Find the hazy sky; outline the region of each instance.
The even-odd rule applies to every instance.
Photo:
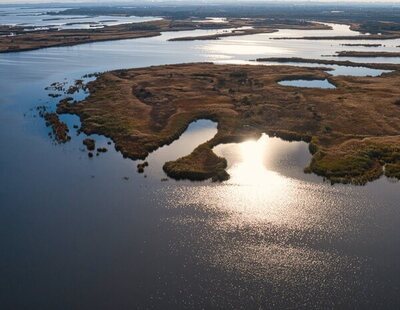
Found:
[[[153,3],[162,2],[179,2],[186,3],[184,2],[199,3],[203,2],[206,3],[233,3],[258,2],[260,3],[277,2],[272,0],[235,0],[231,1],[227,0],[205,0],[201,1],[179,0],[142,0],[138,1],[132,0],[118,0],[116,1],[108,0],[53,0],[0,0],[0,4],[25,3],[75,3],[73,4],[82,3],[110,3],[115,2],[119,3],[124,2],[128,2],[134,4],[138,2],[142,3],[147,2]],[[278,2],[305,2],[303,3],[312,2],[318,2],[341,3],[341,4],[348,3],[361,2],[384,3],[388,3],[399,4],[400,0],[350,0],[307,0],[303,1],[295,0],[281,0]]]
[[[108,5],[114,3],[119,4],[124,3],[128,3],[132,5],[138,4],[149,3],[161,3],[165,2],[172,3],[192,3],[196,4],[207,3],[250,3],[248,2],[269,3],[267,2],[277,3],[277,1],[271,0],[199,0],[192,0],[194,1],[186,0],[83,0],[85,1],[79,0],[0,0],[0,5],[5,4],[23,4],[52,3],[56,4],[65,3],[72,3],[75,5],[82,3],[106,4]],[[333,0],[280,0],[279,3],[286,2],[298,2],[306,3],[327,2],[333,4],[347,4],[354,3],[358,2],[382,4],[393,4],[397,6],[400,5],[400,0]]]

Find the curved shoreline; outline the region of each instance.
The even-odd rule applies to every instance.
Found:
[[[199,146],[189,155],[164,165],[164,170],[173,178],[226,180],[227,176],[225,169],[227,163],[212,152],[212,147],[222,143],[243,141],[251,137],[257,137],[263,133],[289,140],[302,140],[310,143],[310,150],[313,154],[313,159],[305,171],[324,176],[333,182],[364,184],[379,177],[382,173],[399,178],[400,152],[396,145],[400,145],[400,119],[398,115],[400,90],[393,85],[400,82],[400,75],[397,71],[378,77],[357,77],[331,76],[321,68],[312,68],[289,66],[216,65],[207,63],[196,63],[112,71],[100,75],[97,80],[88,84],[90,94],[88,98],[78,103],[63,101],[58,105],[58,112],[76,114],[81,118],[83,131],[88,134],[97,133],[113,139],[117,149],[125,156],[134,159],[143,159],[150,152],[177,139],[192,121],[202,118],[218,122],[218,132],[213,139]],[[283,79],[328,79],[337,89],[317,89],[282,86],[277,83]]]

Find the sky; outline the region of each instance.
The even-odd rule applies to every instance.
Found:
[[[199,1],[191,0],[193,1],[187,0],[142,0],[138,1],[132,0],[119,0],[115,1],[109,0],[83,0],[85,1],[77,0],[0,0],[0,4],[26,3],[72,3],[76,4],[83,3],[105,3],[109,4],[115,2],[119,3],[124,2],[128,2],[134,4],[138,2],[142,3],[146,2],[153,3],[163,2],[192,3],[200,3]],[[360,2],[371,3],[388,3],[399,4],[400,0],[342,0],[311,0],[313,1],[306,0],[302,1],[296,0],[280,0],[279,2],[320,2],[339,3],[343,4],[348,3]],[[227,0],[205,0],[201,1],[201,2],[210,3],[237,3],[256,2],[260,3],[277,2],[272,0],[235,0],[231,1]]]
[[[57,4],[66,3],[72,3],[76,6],[78,4],[82,4],[82,5],[91,3],[96,4],[106,4],[108,5],[114,3],[118,4],[125,3],[133,4],[154,3],[172,2],[177,3],[193,3],[197,4],[206,3],[223,3],[227,4],[248,3],[269,3],[267,2],[277,3],[277,1],[271,0],[138,0],[140,1],[132,0],[63,0],[0,0],[0,5],[7,4],[28,4],[51,3]],[[339,5],[354,3],[376,3],[400,5],[400,0],[332,0],[280,0],[279,3],[286,2],[290,3],[293,2],[300,3],[298,2],[307,3],[315,3],[317,2],[322,3],[341,4]]]

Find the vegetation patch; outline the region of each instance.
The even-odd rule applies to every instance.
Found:
[[[340,51],[334,56],[341,57],[362,57],[366,58],[387,57],[400,57],[400,52],[385,52],[361,51]]]
[[[149,166],[148,162],[146,161],[142,163],[139,163],[137,166],[137,172],[140,173],[144,173],[144,169]]]
[[[68,142],[71,138],[68,134],[69,130],[67,125],[59,119],[59,117],[56,113],[52,112],[45,112],[43,116],[46,122],[46,126],[51,127],[54,137],[55,141],[59,143],[64,143]]]
[[[394,137],[386,137],[358,139],[352,139],[332,148],[322,149],[316,152],[310,165],[306,170],[328,178],[333,182],[360,184],[364,184],[379,177],[384,174],[390,177],[400,177],[400,136]]]
[[[94,151],[95,149],[95,140],[94,140],[90,138],[87,138],[83,140],[83,143],[86,147],[88,151]]]
[[[296,57],[271,57],[267,58],[259,58],[255,61],[262,62],[266,62],[289,63],[299,63],[310,64],[333,65],[337,65],[351,67],[362,67],[381,70],[400,70],[400,65],[396,64],[384,63],[362,63],[349,61],[337,60],[315,59],[311,59]]]
[[[190,155],[181,158],[175,161],[171,161],[164,164],[163,169],[167,174],[169,176],[175,179],[205,180],[210,178],[214,181],[224,181],[229,179],[229,175],[226,171],[227,164],[226,159],[216,156],[206,144],[197,147]]]

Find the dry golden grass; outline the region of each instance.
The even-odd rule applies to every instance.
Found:
[[[201,64],[197,63],[154,67],[109,72],[102,75],[95,81],[89,84],[91,94],[85,101],[75,104],[62,103],[57,111],[61,113],[77,113],[81,118],[85,133],[98,133],[111,137],[124,155],[133,158],[145,158],[149,152],[176,139],[194,119],[206,118],[218,121],[218,133],[213,139],[198,147],[191,155],[164,166],[167,173],[178,178],[201,179],[207,178],[226,179],[222,172],[226,163],[212,153],[211,148],[217,144],[238,141],[258,136],[263,132],[289,140],[303,140],[309,142],[314,157],[307,170],[325,176],[335,182],[365,183],[382,175],[384,164],[388,175],[398,177],[400,159],[397,155],[400,138],[400,107],[397,103],[400,98],[400,75],[397,71],[378,77],[359,77],[331,76],[320,68],[307,68],[288,66],[250,66]],[[316,89],[281,86],[277,83],[282,79],[328,79],[337,89]]]

